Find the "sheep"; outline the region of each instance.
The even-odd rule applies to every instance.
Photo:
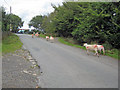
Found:
[[[95,56],[96,54],[99,58],[98,50],[98,46],[96,44],[92,45],[88,45],[87,43],[84,43],[85,48],[86,46],[87,53],[89,56],[89,52],[88,54],[89,50],[94,50],[95,52]]]
[[[34,35],[38,37],[39,36],[38,32]]]
[[[48,41],[49,40],[49,36],[46,36],[46,40]]]
[[[52,43],[54,39],[51,35],[50,38],[50,39]]]

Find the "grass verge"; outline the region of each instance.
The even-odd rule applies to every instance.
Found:
[[[13,52],[16,50],[21,48],[23,44],[22,43],[17,35],[13,34],[9,36],[2,41],[2,53],[4,54],[8,53]]]
[[[118,50],[117,49],[114,49],[110,50],[106,50],[106,54],[104,55],[109,56],[113,58],[118,59]],[[58,41],[62,43],[67,45],[72,46],[86,50],[86,48],[82,46],[70,43],[71,42],[65,41],[65,39],[61,37],[59,37]]]
[[[72,46],[86,50],[85,47],[79,45],[73,44],[64,40],[64,38],[60,37],[59,37],[58,41],[62,43],[67,45]]]
[[[39,37],[45,38],[47,37],[43,34],[40,34]]]
[[[0,43],[0,57],[2,54],[2,43]]]

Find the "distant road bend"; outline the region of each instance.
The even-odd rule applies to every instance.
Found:
[[[27,49],[29,50],[33,57],[37,60],[39,65],[41,66],[41,69],[43,73],[39,77],[40,80],[39,85],[43,88],[118,88],[118,60],[106,56],[102,56],[102,55],[98,58],[97,56],[93,56],[93,54],[87,55],[85,50],[81,50],[81,49],[65,45],[58,42],[50,43],[50,41],[46,41],[45,39],[39,38],[32,38],[32,36],[30,35],[18,34],[18,35],[23,43],[23,46]]]

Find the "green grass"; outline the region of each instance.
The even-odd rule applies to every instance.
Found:
[[[62,43],[67,45],[72,46],[86,50],[85,47],[79,45],[73,44],[64,40],[64,38],[60,37],[59,37],[58,41]]]
[[[16,50],[21,48],[23,44],[22,43],[17,35],[13,34],[9,36],[2,41],[2,53],[4,54],[8,53],[13,52]]]
[[[0,56],[2,53],[2,43],[0,43]]]
[[[71,43],[65,40],[64,38],[60,37],[59,37],[58,41],[62,43],[67,45],[72,46],[86,50],[87,49],[83,46],[78,45],[74,44]],[[110,50],[106,50],[106,54],[104,55],[109,56],[113,58],[118,59],[118,50],[117,49],[114,49]]]
[[[43,34],[40,34],[39,37],[45,38],[47,37]]]
[[[119,55],[118,57],[118,52],[120,52],[116,49],[111,49],[113,50],[106,50],[106,55],[112,57],[116,59],[118,59]]]

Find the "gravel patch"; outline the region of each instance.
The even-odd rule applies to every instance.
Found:
[[[29,51],[22,49],[18,50],[17,49],[14,53],[10,53],[5,55],[3,55],[2,60],[2,88],[36,88],[40,87],[38,85],[38,81],[39,81],[37,77],[40,76],[40,66],[38,65],[36,60],[30,55]]]

